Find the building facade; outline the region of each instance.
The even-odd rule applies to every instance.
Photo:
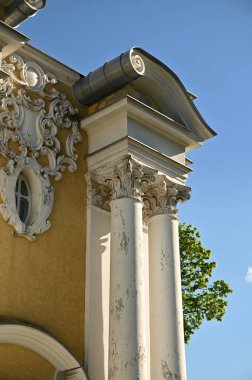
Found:
[[[186,379],[179,253],[177,204],[190,199],[190,189],[186,185],[191,162],[186,156],[187,152],[200,146],[215,134],[202,118],[193,102],[194,96],[186,90],[180,80],[168,67],[140,48],[132,48],[85,77],[31,46],[27,38],[13,28],[45,6],[45,0],[0,0],[1,67],[0,92],[1,97],[0,128],[0,379],[31,380],[67,379],[112,380],[138,380]]]

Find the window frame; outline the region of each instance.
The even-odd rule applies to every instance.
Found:
[[[17,213],[22,223],[26,225],[28,224],[30,218],[31,212],[32,200],[31,195],[31,191],[29,183],[27,179],[22,172],[21,172],[17,178],[15,192],[15,201],[16,205]],[[26,200],[28,204],[28,208],[27,213],[25,216],[25,218],[21,218],[21,209],[20,205],[21,203],[21,199],[25,199]],[[24,182],[27,191],[27,195],[23,194],[22,191],[22,182]]]

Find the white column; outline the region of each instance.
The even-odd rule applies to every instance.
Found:
[[[151,336],[150,340],[151,344],[151,380],[175,379],[186,380],[186,375],[185,353],[184,342],[183,319],[180,268],[179,246],[178,229],[178,219],[172,215],[165,214],[152,217],[149,221],[150,289],[150,326]]]
[[[109,380],[145,380],[147,375],[146,372],[146,344],[144,320],[145,318],[144,314],[145,310],[144,303],[143,248],[142,235],[143,231],[142,220],[142,201],[132,198],[121,198],[111,201],[111,260],[110,271],[111,275],[110,286],[110,324],[109,357]]]
[[[150,290],[150,346],[151,368],[151,380],[175,379],[182,380],[186,380],[186,368],[183,325],[182,292],[181,287],[181,280],[178,227],[179,223],[177,215],[176,204],[178,200],[184,200],[189,197],[187,192],[182,192],[178,190],[173,186],[169,188],[165,183],[161,183],[157,189],[152,190],[151,198],[152,210],[148,224],[149,234],[149,268]]]
[[[113,177],[111,182],[112,190],[112,199],[110,203],[111,209],[111,246],[110,269],[110,296],[109,339],[109,380],[147,380],[147,361],[146,342],[145,309],[144,297],[145,297],[143,252],[143,231],[142,212],[143,204],[141,200],[141,195],[140,184],[143,173],[140,165],[127,156],[114,168]]]

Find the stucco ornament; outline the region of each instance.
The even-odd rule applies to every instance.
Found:
[[[0,189],[2,201],[0,211],[5,219],[13,226],[15,235],[24,236],[31,240],[35,239],[34,235],[45,231],[50,227],[50,223],[47,219],[53,207],[53,187],[50,183],[50,177],[60,181],[63,172],[67,169],[73,173],[77,168],[76,162],[77,158],[75,144],[82,140],[79,129],[78,112],[67,99],[65,95],[56,90],[54,86],[57,82],[54,74],[46,73],[37,63],[30,61],[26,62],[16,54],[9,57],[8,62],[3,62],[2,69],[9,75],[0,82],[0,95],[2,102],[0,116],[0,152],[7,160],[7,165],[0,170]],[[32,207],[29,221],[26,225],[21,222],[15,205],[15,187],[19,174],[24,175],[28,181],[31,189],[31,197]],[[68,131],[64,141],[60,140],[58,136],[60,129]]]
[[[120,160],[111,163],[87,174],[86,178],[88,186],[88,203],[106,210],[110,212],[110,201],[121,198],[135,198],[142,201],[143,192],[142,190],[143,184],[150,184],[156,180],[155,174],[156,172],[154,169],[148,168],[143,165],[130,155],[126,155]]]
[[[8,74],[10,78],[11,83],[17,83],[24,86],[30,90],[41,91],[44,96],[43,91],[47,83],[56,84],[57,82],[56,78],[53,74],[49,72],[45,72],[36,62],[30,61],[24,62],[20,55],[14,54],[8,57],[8,62],[4,61],[2,63],[2,70]],[[50,97],[56,96],[57,91],[54,89],[50,95]]]
[[[143,200],[144,204],[143,211],[143,219],[146,224],[151,217],[156,215],[165,214],[171,214],[176,216],[178,211],[176,207],[177,203],[184,202],[190,199],[190,194],[191,188],[169,181],[164,175],[160,175],[156,174],[156,180],[152,184],[148,185],[144,184],[142,188],[143,192]]]

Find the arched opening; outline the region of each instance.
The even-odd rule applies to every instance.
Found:
[[[26,348],[38,354],[48,361],[56,370],[55,375],[60,371],[64,372],[74,368],[79,368],[74,373],[74,379],[79,380],[88,380],[81,366],[81,363],[60,343],[57,340],[46,333],[34,327],[16,324],[0,324],[0,343],[15,344]]]
[[[54,380],[55,368],[51,364],[40,355],[26,348],[19,345],[3,343],[0,346],[0,379],[9,380]]]

